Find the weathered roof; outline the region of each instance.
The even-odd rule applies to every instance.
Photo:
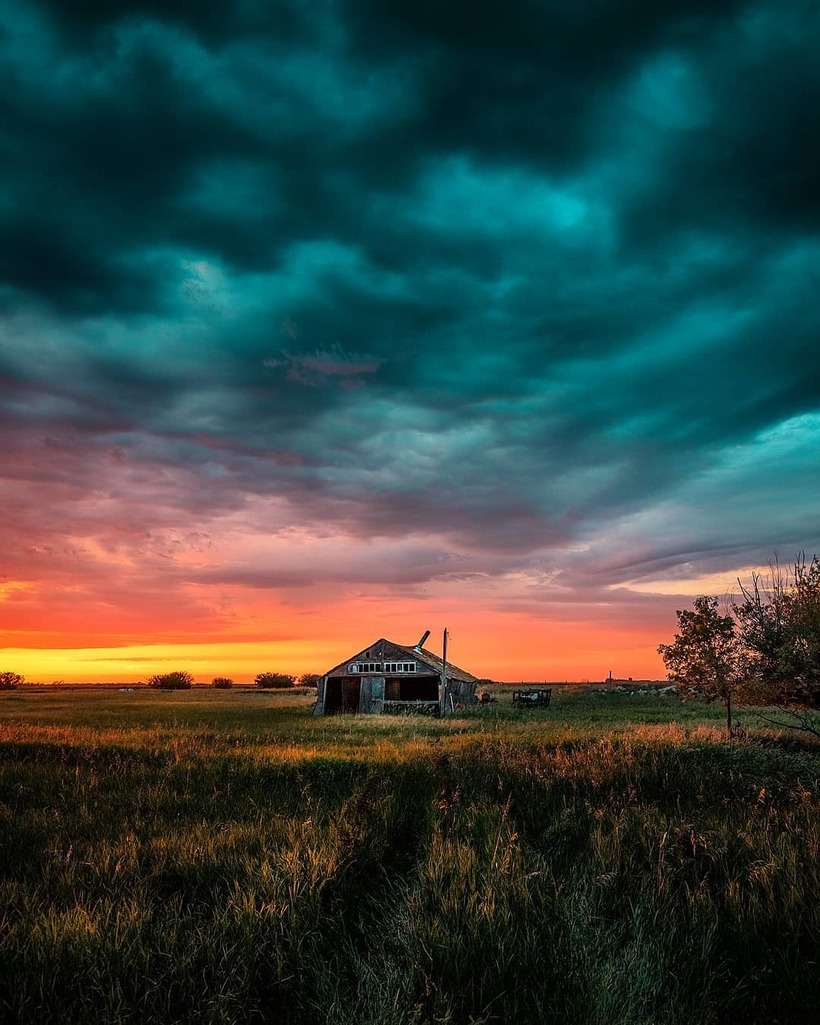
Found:
[[[432,673],[441,674],[443,669],[443,660],[437,655],[424,648],[401,645],[384,638],[380,638],[355,654],[350,656],[326,672],[326,676],[336,675],[350,663],[356,661],[365,661],[373,657],[370,653],[378,649],[384,651],[382,659],[388,659],[392,656],[385,648],[391,649],[395,653],[392,657],[400,658],[404,656],[422,662]],[[476,677],[455,665],[448,660],[447,665],[447,678],[468,682],[474,682]]]
[[[423,660],[434,668],[437,672],[441,673],[444,667],[443,659],[425,648],[418,648],[411,646],[395,645],[407,652],[409,656],[422,657]],[[462,669],[448,660],[447,665],[447,674],[448,678],[461,680],[465,682],[475,682],[477,678],[465,670]]]

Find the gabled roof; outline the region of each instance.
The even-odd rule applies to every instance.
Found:
[[[424,648],[395,645],[405,651],[411,657],[420,658],[440,674],[445,666],[441,657]],[[466,682],[475,682],[477,678],[468,672],[455,665],[448,660],[447,665],[447,678],[460,680]]]
[[[387,661],[392,658],[398,660],[406,658],[418,661],[432,673],[441,675],[443,668],[442,658],[424,648],[400,645],[385,638],[380,638],[362,650],[350,656],[329,670],[323,675],[346,675],[346,667],[351,662],[372,660],[374,648],[383,650],[382,660]],[[448,661],[447,666],[447,678],[468,682],[474,682],[476,677]]]

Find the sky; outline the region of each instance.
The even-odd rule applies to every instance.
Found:
[[[676,611],[701,593],[724,594],[771,557],[820,552],[820,146],[820,6],[807,0],[567,2],[431,0],[289,0],[204,4],[190,0],[5,0],[0,15],[0,665],[34,680],[136,680],[171,668],[251,680],[260,671],[321,672],[382,636],[412,645],[427,628],[435,651],[447,626],[452,659],[478,676],[505,680],[662,678],[658,644],[672,639]]]

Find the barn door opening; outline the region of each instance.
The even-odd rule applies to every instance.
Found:
[[[339,714],[342,710],[342,680],[338,677],[332,677],[327,680],[325,690],[325,696],[324,711],[326,715]]]
[[[361,679],[354,677],[329,677],[326,684],[324,710],[326,715],[345,713],[355,713],[359,711]]]
[[[342,680],[341,709],[342,713],[356,713],[359,709],[361,681],[359,678],[353,678],[347,677]]]

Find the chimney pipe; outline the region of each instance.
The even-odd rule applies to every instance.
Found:
[[[430,630],[426,630],[416,645],[414,650],[420,651],[422,648],[424,643],[430,634]]]

